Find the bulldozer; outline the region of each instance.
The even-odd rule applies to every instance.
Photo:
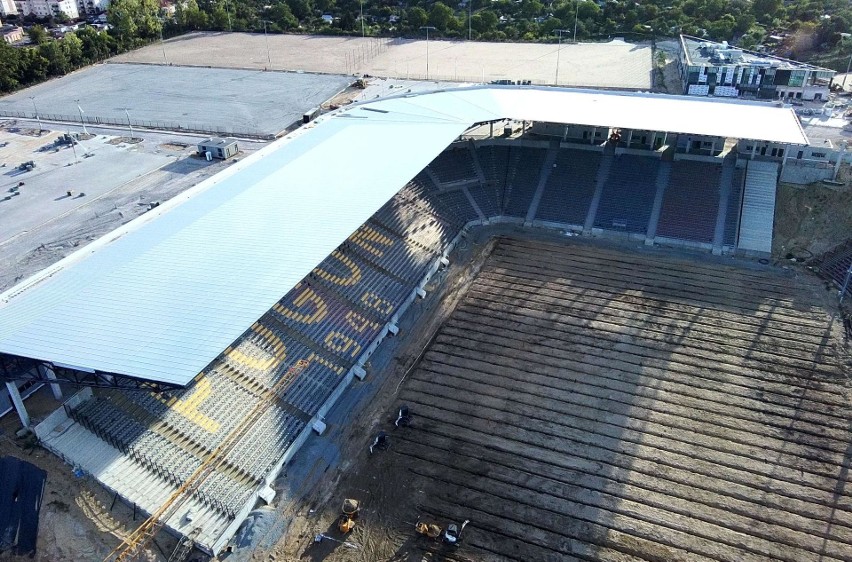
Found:
[[[355,499],[349,498],[345,499],[341,508],[341,513],[338,519],[338,530],[344,534],[349,533],[355,526],[357,517],[360,510],[360,502]]]
[[[433,523],[429,523],[422,521],[418,520],[415,525],[415,529],[417,533],[433,540],[435,540],[440,537],[443,531],[438,525]]]

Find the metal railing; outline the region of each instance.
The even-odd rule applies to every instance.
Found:
[[[123,117],[112,117],[85,115],[83,121],[86,125],[93,126],[101,125],[123,127],[131,126],[145,129],[162,130],[176,132],[223,136],[232,136],[267,140],[275,138],[275,134],[243,130],[230,127],[214,126],[206,124],[192,123],[181,123],[170,121],[153,121],[134,119],[129,121]],[[39,112],[38,117],[34,112],[9,110],[0,110],[0,117],[29,119],[34,120],[38,118],[44,121],[59,122],[74,125],[81,125],[81,119],[79,115],[68,115]]]

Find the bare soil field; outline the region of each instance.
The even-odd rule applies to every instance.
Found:
[[[495,80],[528,80],[535,84],[554,84],[557,79],[559,85],[649,90],[652,86],[652,46],[645,44],[633,44],[618,40],[605,43],[570,43],[566,38],[560,46],[555,43],[498,43],[432,40],[393,39],[299,35],[271,35],[240,33],[193,33],[115,57],[112,61],[162,65],[165,61],[175,65],[313,72],[333,74],[368,74],[382,77],[479,83]]]
[[[776,207],[776,215],[773,244],[773,255],[777,258],[784,258],[790,254],[798,258],[808,258],[822,253],[844,242],[852,236],[852,175],[849,167],[843,166],[837,178],[846,185],[835,187],[819,183],[803,186],[779,183]]]
[[[348,445],[357,452],[305,502],[279,546],[252,559],[331,561],[377,560],[668,561],[673,560],[786,561],[849,560],[852,549],[852,498],[849,469],[852,459],[849,379],[850,361],[842,331],[820,282],[797,271],[732,263],[708,258],[688,260],[657,251],[635,251],[582,243],[559,243],[500,237],[473,282],[411,370],[394,365],[387,395],[353,419]],[[418,517],[443,525],[470,519],[457,550],[414,534]],[[364,508],[356,529],[344,538],[333,524],[343,497],[361,498]],[[377,430],[389,432],[390,449],[369,455],[365,448]],[[400,402],[410,406],[412,426],[395,429],[391,421]],[[329,539],[313,542],[319,532]]]

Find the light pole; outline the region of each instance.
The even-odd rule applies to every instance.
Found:
[[[556,65],[555,78],[555,85],[558,86],[559,69],[560,59],[561,44],[562,34],[568,31],[563,29],[557,29],[552,32],[558,35],[558,44]]]
[[[80,100],[78,99],[74,101],[76,101],[78,109],[79,110],[83,134],[88,135],[83,116],[84,112],[81,107],[79,102]]]
[[[363,0],[360,0],[360,16],[361,24],[362,38],[365,37],[365,27],[363,11]]]
[[[160,19],[160,36],[162,52],[164,60],[164,63],[167,63],[166,53],[165,50],[164,45],[163,30],[164,20]]]
[[[426,80],[429,80],[429,30],[436,30],[436,27],[432,26],[422,26],[418,29],[422,30],[426,29]]]
[[[134,138],[134,134],[133,132],[131,118],[130,119],[128,108],[124,108],[125,113],[127,117],[130,133],[130,140],[132,141]]]
[[[262,20],[264,25],[264,33],[266,45],[267,55],[268,62],[271,69],[271,59],[268,40],[267,25],[267,23],[271,23],[266,20]]]
[[[471,41],[472,39],[472,0],[468,0],[469,14],[468,20],[469,24],[469,35],[468,40]]]
[[[42,125],[40,119],[40,118],[37,107],[35,101],[35,97],[33,96],[29,96],[33,104],[35,112],[35,114],[39,127],[39,134],[41,134],[43,129],[42,130]]]
[[[573,42],[576,43],[577,22],[580,2],[581,1],[577,0],[575,11],[574,29],[573,32]]]

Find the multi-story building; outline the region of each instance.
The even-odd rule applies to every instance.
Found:
[[[726,42],[718,43],[681,35],[678,65],[682,80],[684,95],[709,95],[727,97],[748,97],[762,99],[773,99],[826,101],[834,71],[778,57],[753,52],[730,46]]]
[[[88,15],[88,16],[97,15],[106,11],[107,7],[109,6],[110,0],[77,0],[78,11],[81,16]]]
[[[5,16],[10,16],[19,14],[14,0],[0,0],[0,15]]]
[[[51,17],[55,17],[62,13],[70,19],[76,19],[80,17],[76,0],[14,0],[18,12],[25,16],[31,14],[42,18]]]

